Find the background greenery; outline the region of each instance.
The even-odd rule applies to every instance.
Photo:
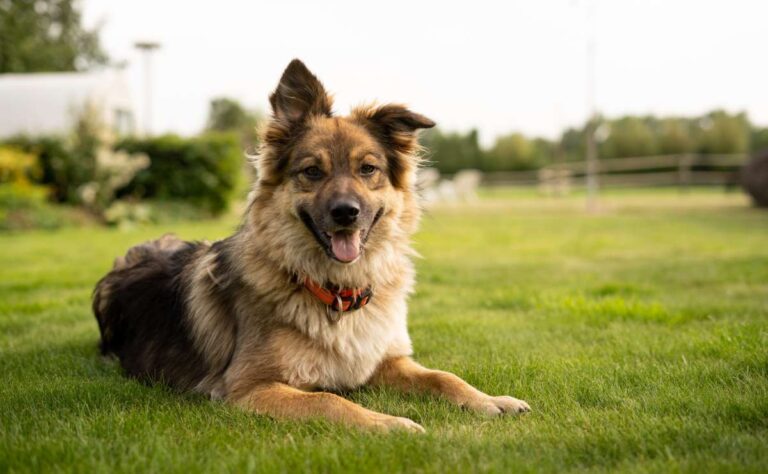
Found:
[[[15,230],[39,227],[50,228],[90,221],[114,224],[167,220],[167,210],[180,211],[186,216],[207,216],[220,214],[228,209],[234,197],[244,193],[246,175],[240,136],[233,132],[208,132],[188,139],[173,135],[144,138],[126,138],[116,143],[105,143],[90,133],[77,133],[64,137],[14,137],[0,144],[0,230]],[[129,170],[127,176],[120,177],[121,170],[132,158],[139,155],[147,157],[148,166],[138,170]],[[86,200],[87,190],[91,186],[100,191],[97,199]],[[96,159],[100,153],[115,157],[111,163]],[[73,206],[79,206],[78,219],[72,219]]]
[[[768,129],[752,124],[744,113],[732,113],[722,110],[716,110],[698,117],[663,117],[647,116],[599,117],[596,121],[599,158],[605,159],[691,153],[700,154],[749,154],[768,149]],[[477,131],[461,132],[447,132],[437,129],[426,132],[423,141],[429,151],[427,155],[441,172],[454,173],[462,169],[471,168],[487,171],[533,170],[556,162],[585,160],[587,128],[587,123],[579,127],[568,128],[555,140],[537,137],[529,137],[515,131],[497,138],[489,149],[481,147]]]
[[[128,246],[173,229],[185,238],[223,238],[237,225],[237,217],[120,232],[110,228],[71,229],[0,236],[0,472],[308,472],[472,472],[657,471],[708,472],[764,472],[768,460],[768,310],[768,221],[765,214],[749,208],[743,195],[696,191],[683,196],[671,191],[627,191],[606,193],[601,215],[584,216],[582,198],[542,199],[527,191],[502,190],[486,191],[478,204],[436,208],[427,214],[415,245],[425,258],[418,261],[419,282],[411,303],[410,326],[418,361],[456,372],[481,389],[494,394],[510,394],[528,400],[535,411],[521,418],[484,419],[438,400],[365,389],[347,394],[351,399],[376,410],[413,418],[427,428],[427,435],[374,435],[322,423],[280,423],[191,395],[180,395],[125,379],[114,364],[101,361],[96,350],[98,331],[89,307],[93,284]]]
[[[88,30],[81,25],[81,15],[78,0],[5,0],[0,3],[0,73],[15,73],[83,70],[108,63],[108,57],[101,47],[98,34],[99,28]]]
[[[183,200],[197,205],[217,214],[227,209],[239,181],[240,173],[244,160],[237,135],[223,132],[215,133],[211,132],[192,138],[183,138],[173,135],[139,139],[135,138],[125,139],[116,146],[131,153],[144,153],[150,157],[150,166],[137,174],[128,185],[119,191],[117,195],[127,195],[139,199]]]
[[[82,25],[78,0],[9,0],[0,3],[0,73],[87,70],[110,64],[110,60],[99,45],[99,27],[89,30]],[[745,113],[721,110],[714,110],[699,116],[670,116],[628,115],[620,117],[598,117],[595,126],[601,138],[598,145],[599,156],[604,159],[686,153],[721,154],[750,154],[768,149],[768,127],[753,124]],[[489,171],[533,170],[555,162],[584,160],[588,123],[565,129],[556,139],[527,136],[516,131],[495,138],[490,146],[482,147],[477,130],[459,131],[431,130],[423,136],[435,168],[448,175],[467,168]],[[241,148],[251,153],[258,147],[256,127],[265,115],[257,110],[250,110],[231,97],[220,96],[211,101],[205,131],[234,132],[240,137]],[[79,173],[78,166],[69,166],[69,172]]]

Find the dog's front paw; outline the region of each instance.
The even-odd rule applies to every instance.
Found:
[[[519,414],[531,411],[530,406],[524,401],[508,396],[484,396],[468,404],[467,407],[477,412],[490,416],[498,416],[506,413]]]
[[[387,432],[392,431],[403,431],[419,433],[425,433],[425,429],[417,423],[407,418],[383,415],[374,419],[373,427],[376,429]]]

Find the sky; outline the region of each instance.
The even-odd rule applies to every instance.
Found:
[[[224,96],[235,98],[248,107],[268,110],[267,98],[290,59],[301,58],[336,98],[335,111],[345,114],[351,106],[370,101],[403,103],[436,121],[443,130],[479,129],[481,141],[488,146],[499,135],[514,132],[554,138],[566,127],[582,124],[592,108],[609,117],[627,114],[695,115],[717,108],[747,112],[754,123],[768,126],[768,37],[765,33],[768,1],[673,0],[403,1],[334,1],[286,0],[267,2],[223,0],[84,0],[81,4],[86,26],[101,25],[102,45],[114,60],[127,61],[139,122],[143,122],[143,63],[133,44],[139,40],[154,40],[163,46],[153,57],[153,131],[194,134],[204,126],[210,98]],[[590,36],[595,40],[593,62],[587,52]]]

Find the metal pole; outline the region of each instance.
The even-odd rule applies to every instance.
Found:
[[[143,57],[144,79],[144,136],[152,136],[152,97],[152,53],[160,47],[160,43],[144,41],[135,43],[135,47],[141,51]]]
[[[597,211],[599,206],[598,199],[599,186],[598,177],[598,166],[597,149],[595,139],[596,117],[593,115],[590,119],[587,126],[587,137],[586,150],[587,154],[586,173],[587,203],[587,211],[592,212]]]
[[[599,190],[598,173],[598,152],[595,139],[595,134],[597,126],[597,115],[595,101],[596,89],[595,66],[595,51],[594,2],[587,2],[587,47],[586,51],[587,97],[588,121],[586,131],[586,166],[587,212],[596,212],[599,206],[598,199]]]
[[[151,76],[152,78],[151,69],[151,54],[148,50],[144,50],[143,54],[144,70],[144,79],[145,101],[144,107],[145,115],[145,136],[152,136],[152,85]]]

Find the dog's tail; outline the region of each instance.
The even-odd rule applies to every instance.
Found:
[[[150,262],[156,261],[169,255],[184,247],[186,243],[172,234],[165,234],[161,238],[143,243],[130,248],[124,256],[117,257],[114,262],[112,270],[97,283],[92,296],[92,309],[97,321],[101,337],[99,347],[102,355],[113,353],[115,347],[120,346],[120,341],[116,341],[119,331],[115,331],[116,326],[120,324],[122,313],[115,303],[114,294],[131,281],[135,276],[133,270]]]

